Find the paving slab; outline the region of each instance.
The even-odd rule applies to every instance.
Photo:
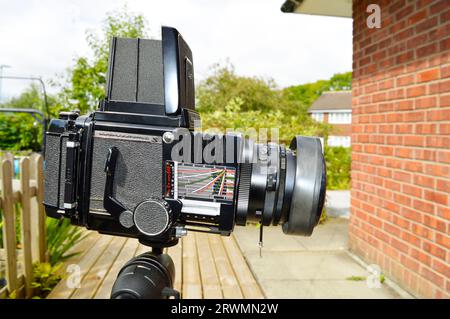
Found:
[[[260,257],[258,245],[259,230],[256,226],[236,227],[234,233],[236,239],[252,272],[263,290],[266,297],[271,298],[376,298],[401,298],[400,294],[385,284],[380,285],[380,288],[370,288],[365,279],[371,274],[361,264],[355,261],[348,252],[348,218],[332,218],[324,224],[317,226],[311,237],[297,237],[284,235],[280,227],[264,227],[264,246]]]

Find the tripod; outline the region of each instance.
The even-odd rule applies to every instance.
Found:
[[[112,288],[111,299],[167,299],[171,297],[179,299],[181,294],[173,288],[175,273],[175,269],[173,261],[168,254],[164,254],[162,248],[152,248],[152,252],[147,252],[136,257],[127,262],[121,269]]]

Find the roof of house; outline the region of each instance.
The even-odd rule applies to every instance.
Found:
[[[281,7],[281,11],[287,13],[298,13],[316,15],[341,17],[352,18],[352,0],[332,0],[334,1],[326,0],[285,0]]]
[[[323,110],[346,110],[344,109],[352,110],[352,95],[351,91],[334,91],[332,92],[323,92],[321,96],[315,101],[309,109],[309,112]]]

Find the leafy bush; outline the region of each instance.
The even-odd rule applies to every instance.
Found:
[[[47,247],[49,254],[49,260],[51,265],[55,265],[59,262],[62,262],[73,256],[78,254],[78,252],[68,253],[71,248],[85,237],[83,234],[83,228],[71,225],[69,219],[59,219],[47,218],[46,222],[47,230]]]
[[[30,115],[24,114],[6,114],[0,113],[0,150],[23,151],[38,151],[41,149],[42,135],[42,128],[40,124],[33,119]]]
[[[58,271],[63,263],[59,263],[53,266],[49,263],[35,263],[33,266],[33,279],[31,285],[34,290],[34,294],[33,298],[36,299],[42,298],[46,298],[50,292],[58,283],[62,278]]]
[[[327,189],[332,190],[342,190],[350,188],[350,180],[351,158],[351,148],[337,147],[329,147],[325,146],[324,153],[326,163],[327,175]]]

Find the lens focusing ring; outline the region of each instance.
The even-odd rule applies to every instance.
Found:
[[[243,163],[240,165],[240,169],[239,186],[237,203],[236,214],[236,224],[242,226],[246,226],[247,217],[249,210],[250,189],[251,181],[252,169],[252,165],[248,163]]]

